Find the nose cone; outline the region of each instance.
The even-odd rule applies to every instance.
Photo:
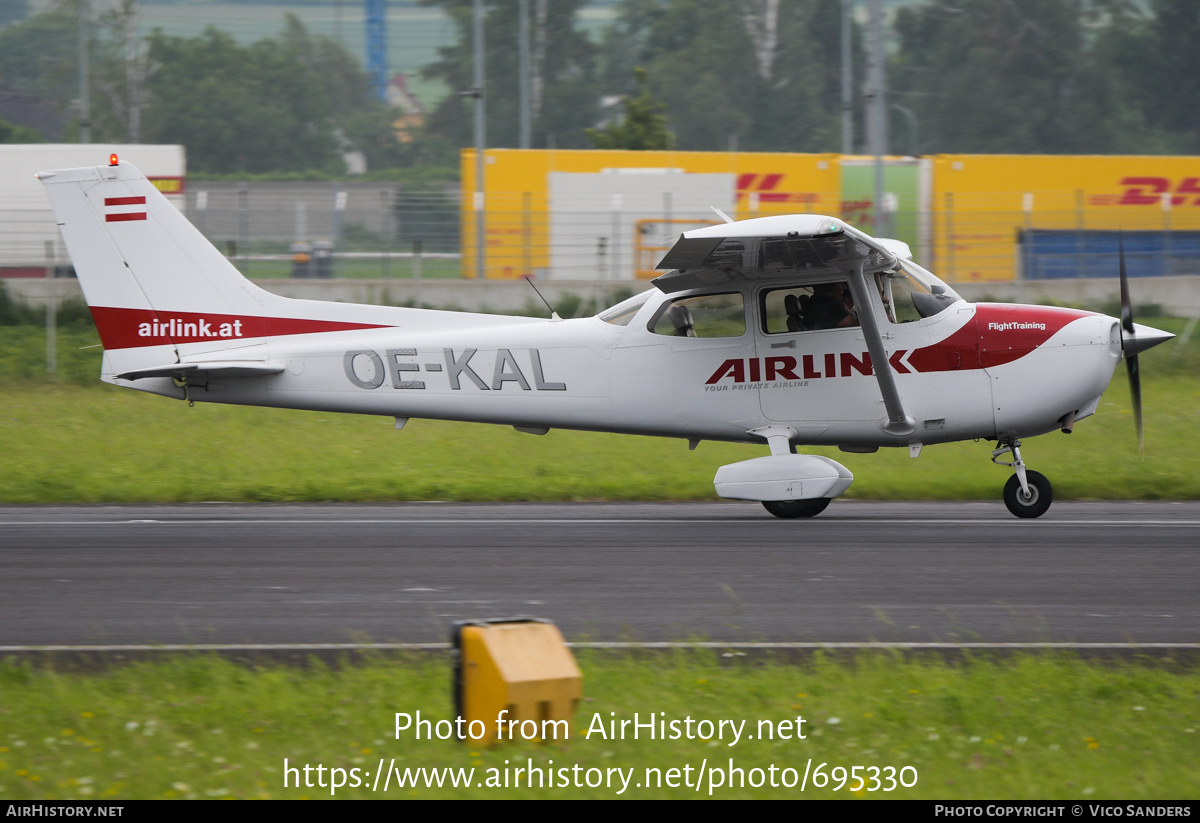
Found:
[[[1122,345],[1124,356],[1128,358],[1173,338],[1174,334],[1166,332],[1141,324],[1133,323],[1133,332],[1122,329]]]

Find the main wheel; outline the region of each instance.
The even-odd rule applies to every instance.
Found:
[[[1023,494],[1019,479],[1014,473],[1005,484],[1003,496],[1006,506],[1013,515],[1020,518],[1038,518],[1047,511],[1053,500],[1052,486],[1045,476],[1035,471],[1026,471],[1026,477],[1029,487],[1029,495]]]
[[[787,501],[762,501],[763,505],[767,511],[776,517],[787,519],[805,517],[813,517],[824,511],[831,502],[831,498],[816,498]]]

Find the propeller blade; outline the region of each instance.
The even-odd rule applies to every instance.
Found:
[[[1122,346],[1125,356],[1131,398],[1137,431],[1139,454],[1144,457],[1144,448],[1140,376],[1138,358],[1134,348],[1136,337],[1129,291],[1125,255],[1123,245],[1123,234],[1118,234],[1119,252],[1119,269],[1121,304]]]
[[[1130,388],[1130,392],[1137,431],[1139,454],[1144,457],[1142,406],[1139,365],[1137,354],[1126,356],[1126,365]]]
[[[1123,245],[1123,234],[1118,234],[1119,248],[1119,270],[1121,305],[1121,319],[1123,332],[1130,335],[1134,335],[1134,327],[1131,302],[1128,285],[1125,256]]]
[[[1150,327],[1135,323],[1133,319],[1122,236],[1118,234],[1121,305],[1121,340],[1123,353],[1127,357],[1135,356],[1141,352],[1172,339],[1176,335]]]

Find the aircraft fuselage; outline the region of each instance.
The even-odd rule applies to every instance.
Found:
[[[802,444],[872,447],[1037,434],[1055,429],[1067,413],[1090,414],[1110,380],[1121,351],[1116,319],[1075,310],[1017,305],[955,303],[940,313],[914,322],[891,324],[879,305],[873,307],[886,327],[887,355],[906,409],[919,425],[915,432],[898,438],[880,429],[886,419],[862,327],[770,333],[751,311],[740,336],[693,337],[656,334],[651,323],[671,296],[652,291],[626,326],[593,317],[559,321],[399,309],[395,325],[357,331],[288,334],[258,340],[243,353],[284,365],[282,372],[253,379],[189,378],[186,393],[190,400],[513,425],[529,429],[564,428],[713,440],[762,442],[748,431],[767,425],[791,426]],[[176,344],[183,362],[229,346],[219,330],[254,325],[249,321],[198,318],[191,321],[196,333],[214,336]],[[116,380],[109,381],[181,398],[186,391],[168,378]],[[743,292],[743,305],[755,306],[755,288]],[[167,320],[163,328],[183,327],[184,320]]]

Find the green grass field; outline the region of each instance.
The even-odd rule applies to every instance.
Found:
[[[399,433],[390,418],[185,403],[98,384],[100,351],[94,330],[83,322],[60,328],[57,379],[45,379],[45,342],[40,328],[0,326],[0,442],[6,443],[5,470],[0,476],[0,503],[250,501],[716,500],[711,481],[718,466],[766,453],[765,447],[705,442],[693,453],[679,440],[558,431],[537,439],[507,427],[415,420]],[[1195,433],[1200,411],[1200,339],[1193,338],[1182,352],[1173,341],[1142,355],[1146,442],[1144,460],[1139,458],[1123,366],[1119,368],[1096,416],[1080,423],[1073,435],[1051,434],[1025,441],[1024,459],[1051,479],[1057,499],[1194,499],[1200,496],[1200,440]],[[915,461],[904,449],[861,455],[817,448],[847,466],[857,477],[847,497],[905,499],[998,499],[1009,471],[990,464],[990,443],[968,442],[927,447]],[[1155,320],[1164,328],[1181,331],[1182,320]]]
[[[319,666],[250,670],[212,658],[182,657],[90,675],[52,674],[0,663],[0,796],[10,799],[203,798],[325,798],[709,797],[732,798],[1184,799],[1200,797],[1195,763],[1200,722],[1200,673],[1151,665],[1118,667],[1052,656],[947,663],[865,655],[850,663],[817,659],[804,665],[723,664],[715,654],[692,651],[638,660],[599,652],[581,652],[585,698],[576,711],[571,740],[480,748],[450,740],[416,740],[411,730],[396,733],[396,711],[436,721],[452,717],[446,658],[377,663],[334,670]],[[633,718],[634,713],[681,721],[679,740],[604,739],[594,724]],[[371,789],[381,758],[386,771],[423,769],[416,786]],[[470,788],[427,787],[431,769],[473,770]],[[705,740],[698,724],[687,739],[686,719],[746,723],[735,744],[729,726]],[[532,787],[514,771],[531,763],[554,777],[553,787]],[[290,767],[312,765],[312,787],[295,787],[303,770],[285,787],[284,758]],[[331,791],[329,768],[343,769],[347,786]],[[325,788],[318,787],[317,765],[325,766]],[[674,789],[667,784],[669,768],[679,770]],[[803,794],[798,785],[807,765],[809,775]]]

